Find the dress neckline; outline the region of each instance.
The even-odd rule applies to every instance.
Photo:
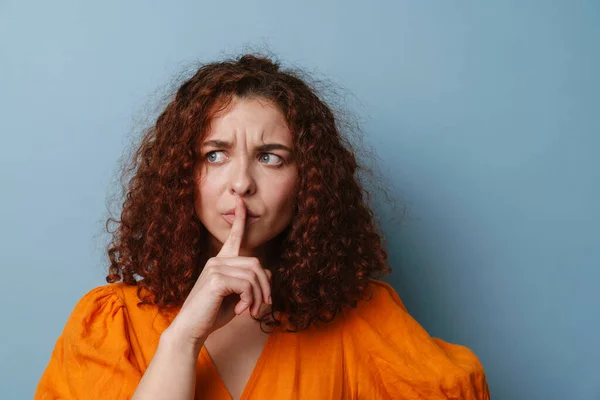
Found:
[[[264,366],[273,345],[277,328],[274,328],[268,335],[267,340],[248,379],[240,396],[240,400],[248,399]],[[218,383],[224,393],[227,393],[229,399],[232,400],[233,397],[227,388],[213,360],[205,346],[203,345],[201,349],[201,353],[209,363],[215,377],[217,377]]]

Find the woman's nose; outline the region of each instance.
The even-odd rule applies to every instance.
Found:
[[[255,184],[249,164],[246,160],[234,163],[229,179],[230,190],[232,194],[236,194],[240,196],[247,195],[253,193],[255,189]]]

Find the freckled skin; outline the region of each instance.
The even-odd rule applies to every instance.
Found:
[[[195,203],[195,213],[211,235],[211,247],[218,251],[226,239],[231,227],[223,218],[222,214],[235,207],[235,200],[238,196],[244,199],[247,209],[260,216],[252,225],[248,214],[245,235],[239,255],[263,258],[262,254],[268,246],[268,242],[284,230],[291,223],[296,197],[295,188],[298,178],[298,172],[291,153],[283,149],[258,150],[258,146],[276,143],[293,149],[293,138],[284,116],[275,105],[263,99],[249,98],[234,98],[228,108],[212,120],[207,135],[198,146],[199,154],[195,170],[196,180]],[[217,140],[232,143],[230,148],[212,145],[203,147],[202,143]]]

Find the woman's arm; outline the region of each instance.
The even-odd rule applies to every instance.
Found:
[[[176,330],[171,326],[165,330],[161,336],[157,350],[142,378],[131,400],[190,400],[194,399],[196,376],[196,365],[200,350],[206,338],[195,343],[186,339],[182,335],[178,335]]]
[[[263,268],[257,258],[239,256],[239,252],[244,235],[246,213],[245,202],[238,197],[232,227],[226,240],[217,256],[209,259],[177,316],[161,336],[156,353],[141,380],[133,397],[134,400],[154,400],[158,399],[183,400],[190,400],[194,398],[197,359],[203,344],[210,333],[229,323],[235,316],[240,314],[250,307],[253,315],[258,315],[262,303],[269,304],[271,272]],[[223,302],[228,297],[233,301]]]

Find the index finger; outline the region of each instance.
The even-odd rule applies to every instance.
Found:
[[[234,219],[231,229],[227,238],[217,256],[225,256],[229,257],[238,256],[244,234],[246,217],[246,209],[244,201],[240,198],[237,198],[236,201]]]

